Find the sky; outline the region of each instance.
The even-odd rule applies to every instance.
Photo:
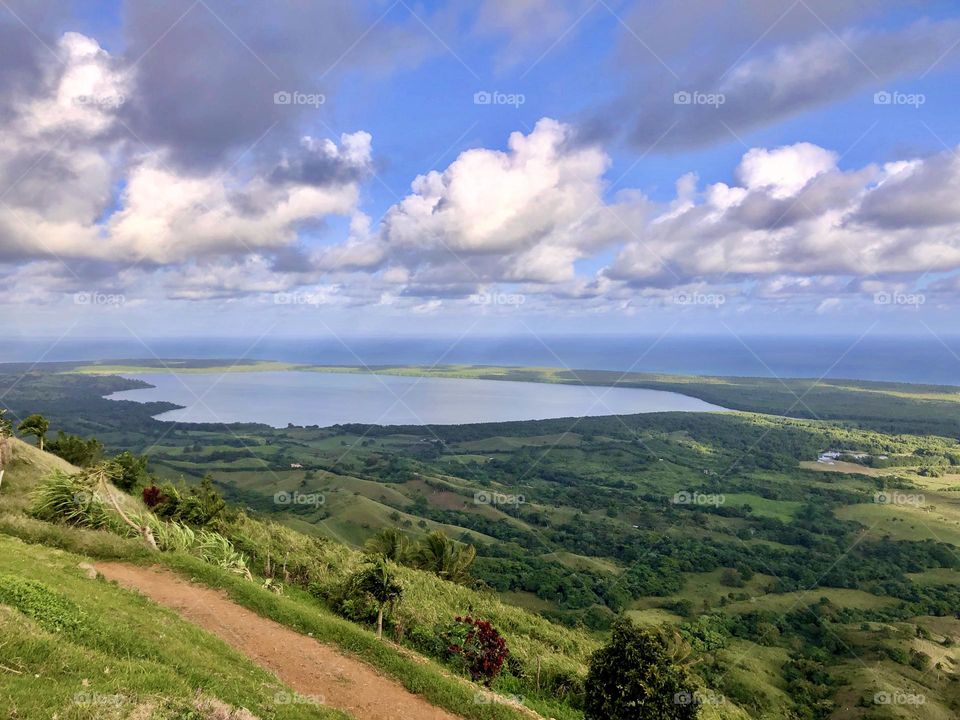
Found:
[[[1,0],[0,5],[0,330],[10,337],[194,336],[215,337],[342,335],[681,334],[948,334],[954,332],[960,292],[960,82],[960,9],[953,2],[820,0],[595,0],[525,0],[313,2],[198,0]]]

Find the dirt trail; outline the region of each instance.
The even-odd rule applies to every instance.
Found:
[[[405,689],[401,684],[377,673],[372,667],[333,648],[260,616],[230,600],[224,592],[193,584],[166,570],[105,562],[96,564],[96,569],[108,579],[140,592],[159,604],[175,610],[189,621],[216,635],[259,665],[271,671],[283,682],[302,696],[322,696],[326,705],[344,710],[359,720],[460,720],[456,716],[436,707]]]

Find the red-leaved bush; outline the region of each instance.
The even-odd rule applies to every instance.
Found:
[[[487,687],[500,672],[509,652],[506,641],[488,621],[468,617],[457,617],[455,626],[450,634],[450,644],[447,649],[451,654],[460,657],[473,680],[483,682]]]
[[[147,507],[152,508],[159,504],[164,498],[161,488],[154,485],[143,487],[142,495],[143,501]]]

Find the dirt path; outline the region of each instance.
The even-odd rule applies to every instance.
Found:
[[[369,665],[340,653],[337,649],[295,632],[271,620],[262,617],[230,600],[225,593],[191,583],[167,570],[104,562],[96,564],[96,569],[108,579],[140,592],[159,604],[175,610],[186,619],[214,634],[261,666],[273,672],[280,680],[303,696],[322,696],[326,705],[346,711],[359,720],[460,720],[456,716],[436,707],[405,689],[400,683],[379,674]]]

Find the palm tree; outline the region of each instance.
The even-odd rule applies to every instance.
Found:
[[[367,540],[364,546],[364,552],[370,557],[380,557],[402,565],[410,559],[411,551],[411,545],[407,536],[397,528],[386,528]]]
[[[43,451],[45,437],[49,427],[49,421],[43,416],[39,414],[32,414],[20,423],[17,428],[18,432],[24,435],[36,435],[38,448]]]
[[[472,581],[469,570],[476,556],[475,546],[458,543],[446,537],[444,533],[438,530],[427,535],[420,543],[416,552],[416,566],[420,569],[431,571],[443,579],[462,584],[466,584]]]
[[[351,585],[354,591],[369,596],[376,604],[378,609],[377,624],[377,639],[381,641],[382,637],[384,610],[388,605],[391,609],[402,599],[403,587],[396,578],[392,569],[386,560],[381,557],[374,560],[367,566],[355,574],[351,580]]]

